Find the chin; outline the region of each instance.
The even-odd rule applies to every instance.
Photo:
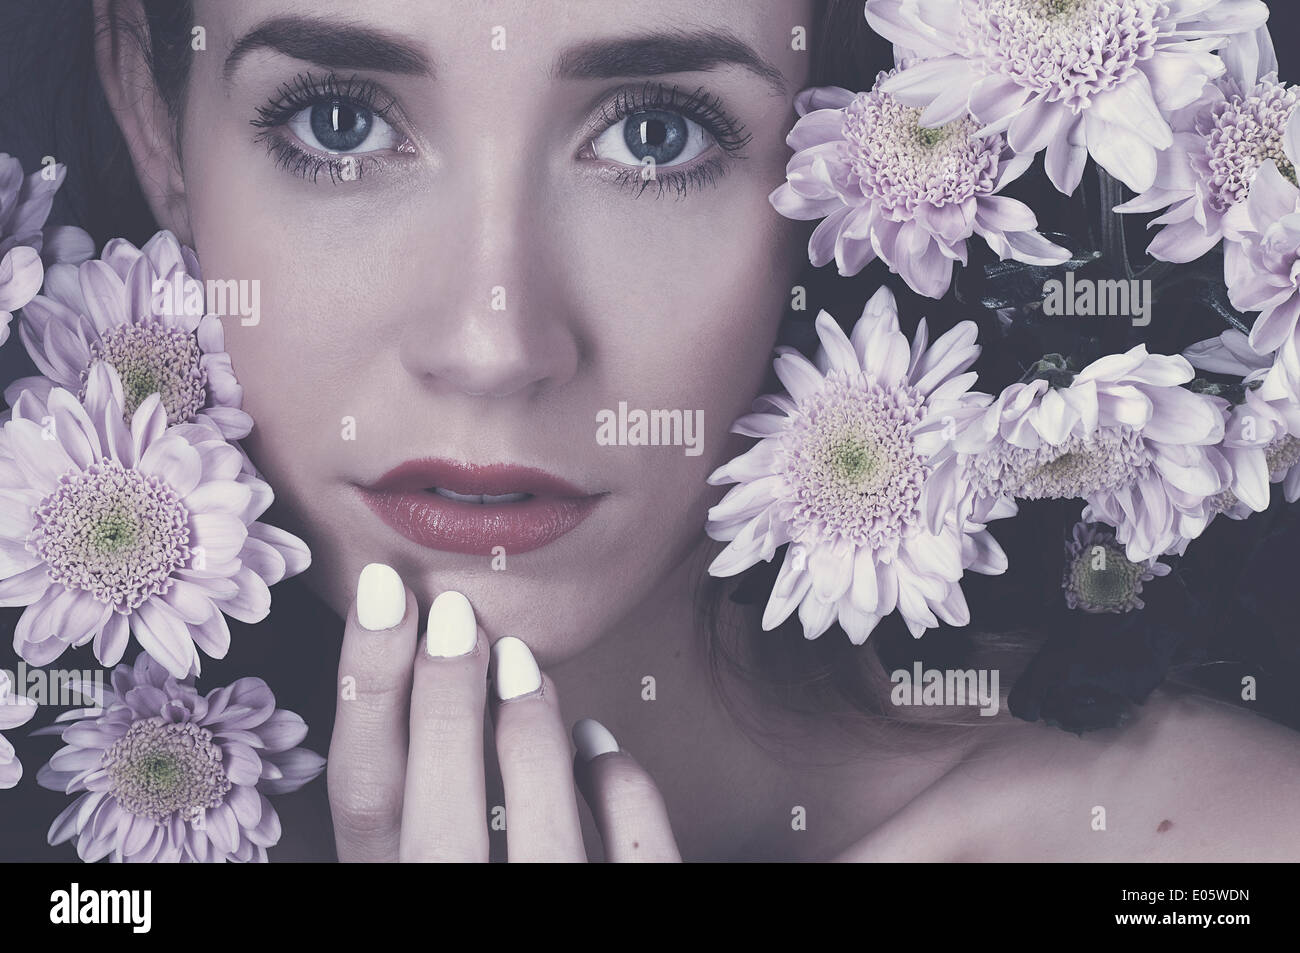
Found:
[[[542,666],[558,664],[583,652],[614,624],[621,599],[616,595],[621,579],[597,580],[568,564],[559,572],[512,570],[495,571],[482,565],[461,567],[419,565],[406,554],[379,547],[361,547],[354,538],[344,552],[313,549],[317,557],[304,579],[309,588],[342,619],[347,617],[354,598],[357,578],[365,563],[376,561],[393,565],[415,597],[420,613],[425,613],[435,597],[443,591],[456,590],[465,595],[473,606],[477,621],[491,642],[512,635],[526,642]],[[592,601],[592,592],[616,594]],[[425,623],[421,617],[417,631],[424,633]]]

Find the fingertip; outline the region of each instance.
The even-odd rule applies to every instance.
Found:
[[[543,676],[531,651],[522,640],[512,636],[506,636],[493,643],[491,651],[492,657],[493,686],[498,701],[508,701],[537,693],[543,686]]]
[[[620,751],[620,747],[614,735],[608,729],[595,719],[585,718],[574,723],[571,732],[572,738],[580,761],[585,764],[602,755]]]
[[[462,657],[474,651],[484,636],[482,630],[478,625],[473,608],[467,597],[455,590],[448,590],[439,594],[430,606],[427,618],[426,651],[429,656],[442,659]]]
[[[390,630],[398,626],[407,617],[411,595],[396,571],[385,563],[371,562],[363,568],[358,579],[356,599],[354,605],[357,622],[365,630],[374,632]]]
[[[575,782],[596,824],[607,861],[673,862],[680,861],[664,797],[649,772],[613,739],[613,735],[597,723],[585,719],[574,726],[575,743],[579,749],[574,758]]]

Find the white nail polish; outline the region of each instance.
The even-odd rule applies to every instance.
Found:
[[[404,585],[395,570],[382,563],[370,563],[363,568],[358,583],[356,612],[358,621],[363,628],[372,631],[386,630],[395,627],[405,615],[406,597]]]
[[[596,720],[588,718],[575,723],[572,730],[572,737],[580,759],[584,762],[588,762],[601,755],[620,750],[618,742],[609,730]]]
[[[537,691],[541,686],[541,673],[527,645],[516,637],[505,637],[492,644],[492,658],[494,670],[494,683],[498,699],[509,700]]]
[[[431,657],[450,658],[466,655],[474,649],[477,639],[477,626],[474,611],[468,599],[460,592],[448,590],[436,597],[429,609],[426,638],[426,650]]]

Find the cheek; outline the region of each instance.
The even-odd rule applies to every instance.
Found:
[[[728,429],[761,391],[777,331],[802,255],[799,227],[775,215],[766,199],[770,184],[782,176],[784,152],[772,149],[773,161],[738,170],[719,185],[681,198],[634,198],[612,187],[579,194],[558,186],[551,194],[543,227],[524,215],[510,229],[537,229],[526,237],[550,263],[535,279],[556,285],[537,297],[561,308],[558,333],[571,333],[589,342],[589,361],[549,396],[546,411],[570,419],[571,427],[535,420],[541,431],[582,437],[592,458],[576,444],[570,451],[618,490],[630,490],[619,518],[645,542],[637,578],[654,576],[652,562],[700,537],[706,505],[725,490],[707,486],[707,475],[744,446]],[[430,319],[411,300],[455,299],[478,273],[491,273],[491,264],[440,253],[455,232],[430,226],[441,214],[429,197],[415,194],[398,203],[387,187],[342,200],[329,184],[311,186],[273,168],[259,145],[197,150],[186,169],[195,242],[207,277],[259,280],[261,319],[254,327],[226,318],[227,345],[255,427],[247,449],[278,493],[290,501],[316,539],[334,538],[342,550],[353,540],[339,529],[334,485],[350,474],[348,448],[341,438],[346,419],[391,414],[395,392],[435,407],[441,399],[403,372],[399,351],[405,322]],[[624,400],[630,409],[675,411],[703,415],[698,454],[675,447],[610,448],[595,445],[596,410],[616,410]],[[438,320],[455,321],[455,309]]]
[[[382,379],[389,369],[381,368],[383,334],[375,334],[376,316],[391,312],[391,297],[397,293],[395,266],[404,257],[382,243],[396,238],[380,229],[327,227],[321,201],[304,185],[273,169],[261,153],[224,158],[212,153],[196,158],[187,170],[192,225],[205,277],[251,279],[258,283],[260,307],[257,324],[225,316],[226,345],[237,377],[244,390],[243,405],[256,422],[247,447],[268,476],[293,483],[305,474],[325,472],[337,454],[344,417],[366,413],[364,381]]]
[[[748,412],[769,371],[773,345],[801,262],[799,227],[775,217],[766,199],[766,181],[744,182],[698,198],[618,201],[618,212],[589,210],[587,223],[571,233],[584,236],[577,250],[590,300],[584,309],[595,319],[592,336],[599,355],[601,387],[611,410],[623,399],[633,408],[703,410],[706,439],[702,455],[682,461],[692,479],[701,479],[729,452],[728,430],[736,417]]]

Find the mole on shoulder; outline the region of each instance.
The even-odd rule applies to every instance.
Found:
[[[1173,821],[1166,819],[1161,821],[1157,828],[1157,833],[1165,833],[1173,827]]]

